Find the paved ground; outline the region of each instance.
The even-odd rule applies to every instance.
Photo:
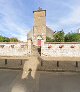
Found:
[[[39,92],[80,92],[80,85],[79,87],[80,83],[80,74],[74,73],[44,73],[46,74],[42,73],[41,77],[40,75],[39,86]],[[45,81],[42,81],[43,80]]]
[[[30,71],[27,77],[28,78],[22,79],[22,71],[18,71],[4,70],[0,70],[0,92],[80,92],[80,73],[56,73],[50,72],[52,73],[46,72],[37,72],[35,76],[35,77],[34,79],[31,75],[31,73]]]

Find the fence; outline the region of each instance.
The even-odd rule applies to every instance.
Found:
[[[26,56],[31,54],[31,46],[30,43],[28,47],[28,43],[0,43],[0,56]]]
[[[54,57],[80,57],[80,43],[45,43],[44,46],[41,47],[41,56]]]

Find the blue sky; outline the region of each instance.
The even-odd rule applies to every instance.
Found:
[[[26,41],[27,37],[27,33],[30,31],[34,24],[34,18],[33,11],[38,9],[38,7],[40,7],[47,10],[46,22],[47,26],[54,30],[58,31],[59,30],[63,29],[65,33],[67,33],[71,31],[74,32],[76,32],[77,29],[80,28],[80,0],[0,0],[0,35],[1,35],[9,37],[16,37],[21,40],[24,41]]]

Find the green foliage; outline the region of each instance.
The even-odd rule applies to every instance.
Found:
[[[3,42],[4,41],[4,37],[0,35],[0,42]]]
[[[64,34],[63,30],[61,31],[60,31],[54,34],[54,41],[57,42],[64,42]]]
[[[10,39],[6,37],[2,37],[4,38],[3,41],[4,42],[10,42]]]
[[[12,38],[4,37],[0,35],[0,42],[18,42],[18,39],[16,38]]]
[[[10,42],[18,42],[18,39],[13,37],[14,38],[10,38]]]
[[[46,37],[46,41],[49,42],[80,42],[80,34],[78,33],[69,33],[65,35],[63,30],[61,31],[60,31],[56,33],[53,35],[54,39],[49,38],[51,37]]]
[[[80,34],[76,33],[70,33],[66,34],[64,40],[65,38],[65,42],[80,42]]]
[[[10,41],[9,38],[1,36],[0,37],[0,42],[9,42]]]
[[[53,37],[54,39],[49,38],[51,37],[46,37],[46,41],[49,42],[80,42],[80,34],[78,33],[69,33],[65,35],[63,30],[61,31],[60,31],[54,34]]]
[[[49,38],[51,37],[46,37],[46,42],[53,42],[53,39]]]

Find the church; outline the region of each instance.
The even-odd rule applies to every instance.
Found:
[[[42,8],[37,9],[39,10],[33,11],[34,15],[34,25],[32,29],[27,35],[27,39],[30,39],[33,43],[33,45],[37,46],[41,46],[44,40],[45,43],[46,41],[46,37],[49,37],[53,39],[53,37],[54,31],[52,30],[47,26],[46,25],[46,10],[42,10]]]

